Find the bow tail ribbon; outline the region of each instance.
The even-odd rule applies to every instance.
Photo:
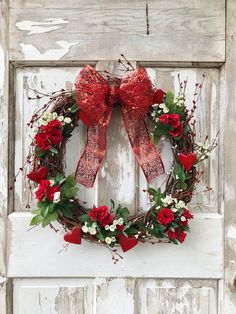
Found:
[[[96,178],[99,168],[104,158],[106,150],[106,136],[107,130],[111,116],[112,108],[109,107],[103,119],[98,122],[92,124],[91,126],[87,127],[87,140],[85,148],[83,153],[79,161],[76,171],[76,178],[78,182],[87,187],[92,187]]]
[[[137,118],[133,116],[131,111],[122,106],[122,115],[124,123],[129,139],[131,146],[140,166],[141,167],[146,178],[147,182],[149,182],[164,172],[164,167],[161,159],[159,154],[156,149],[149,136],[148,130],[144,119]]]

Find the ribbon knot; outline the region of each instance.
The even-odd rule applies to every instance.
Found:
[[[144,68],[139,68],[127,74],[124,78],[111,80],[110,83],[94,69],[87,64],[80,72],[75,82],[76,92],[76,101],[80,110],[79,115],[82,121],[88,126],[87,131],[87,141],[85,149],[79,161],[76,172],[76,177],[79,182],[87,187],[92,187],[94,183],[97,173],[106,151],[106,134],[112,112],[113,106],[120,103],[122,116],[131,146],[148,182],[164,172],[164,168],[161,159],[156,149],[150,139],[145,121],[149,109],[153,102],[153,93],[152,84]]]

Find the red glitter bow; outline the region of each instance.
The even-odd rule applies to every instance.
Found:
[[[133,151],[148,181],[163,173],[164,168],[160,157],[158,153],[150,139],[145,121],[149,109],[153,102],[153,91],[151,82],[144,68],[139,68],[129,73],[122,79],[114,79],[109,82],[90,66],[86,65],[80,72],[75,83],[77,104],[80,110],[79,114],[84,123],[88,125],[87,134],[87,141],[85,149],[79,161],[76,172],[76,177],[79,182],[87,187],[92,187],[94,182],[100,165],[104,157],[106,149],[106,134],[112,111],[113,106],[118,103],[121,104],[121,110],[124,123]]]

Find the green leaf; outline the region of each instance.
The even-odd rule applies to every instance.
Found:
[[[96,235],[99,240],[104,241],[105,239],[105,234],[102,233],[104,232],[100,229],[98,229],[98,233]]]
[[[82,222],[86,222],[90,220],[90,217],[86,214],[82,214],[79,218],[80,221]]]
[[[121,208],[123,207],[119,206],[116,213],[119,217],[126,218],[130,213],[127,207]]]
[[[38,225],[38,224],[42,222],[43,218],[41,215],[37,215],[35,216],[31,219],[30,226]]]
[[[173,91],[168,90],[170,91],[167,91],[165,98],[165,103],[166,105],[169,109],[173,107],[174,103],[174,96],[172,92]]]
[[[73,217],[73,214],[71,209],[68,207],[63,207],[62,210],[63,215],[67,218],[70,219],[74,218]]]
[[[68,189],[63,189],[63,197],[67,198],[71,198],[75,197],[79,189],[77,188],[79,187],[72,187]]]
[[[40,209],[36,209],[31,211],[33,215],[34,214],[37,215],[41,213],[41,210]]]
[[[77,112],[79,110],[79,106],[78,108],[77,104],[73,104],[71,108],[70,109],[72,110],[69,110],[73,113]]]
[[[54,221],[58,218],[58,214],[56,211],[54,212],[50,214],[49,214],[45,217],[44,218],[42,222],[42,226],[43,228],[45,227],[53,221]]]
[[[163,194],[161,192],[160,188],[159,188],[156,190],[152,188],[149,188],[148,190],[151,195],[153,196],[153,200],[157,206],[162,206],[162,203],[161,198],[163,198]]]
[[[46,151],[41,150],[38,146],[35,151],[35,155],[40,158],[44,156],[46,152]]]
[[[57,175],[56,178],[56,182],[60,184],[63,182],[61,182],[62,180],[65,181],[65,174],[63,173],[61,173]]]
[[[41,214],[44,218],[45,217],[48,215],[50,207],[48,206],[44,207],[41,209]]]
[[[58,154],[58,150],[54,147],[53,146],[48,150],[51,152],[55,154]]]

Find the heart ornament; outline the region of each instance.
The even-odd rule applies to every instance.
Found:
[[[64,234],[64,240],[67,242],[75,244],[81,244],[81,228],[76,226],[77,227],[73,227],[71,230]]]
[[[186,155],[181,153],[178,155],[178,159],[185,169],[188,171],[192,168],[197,158],[196,154],[192,153]]]

